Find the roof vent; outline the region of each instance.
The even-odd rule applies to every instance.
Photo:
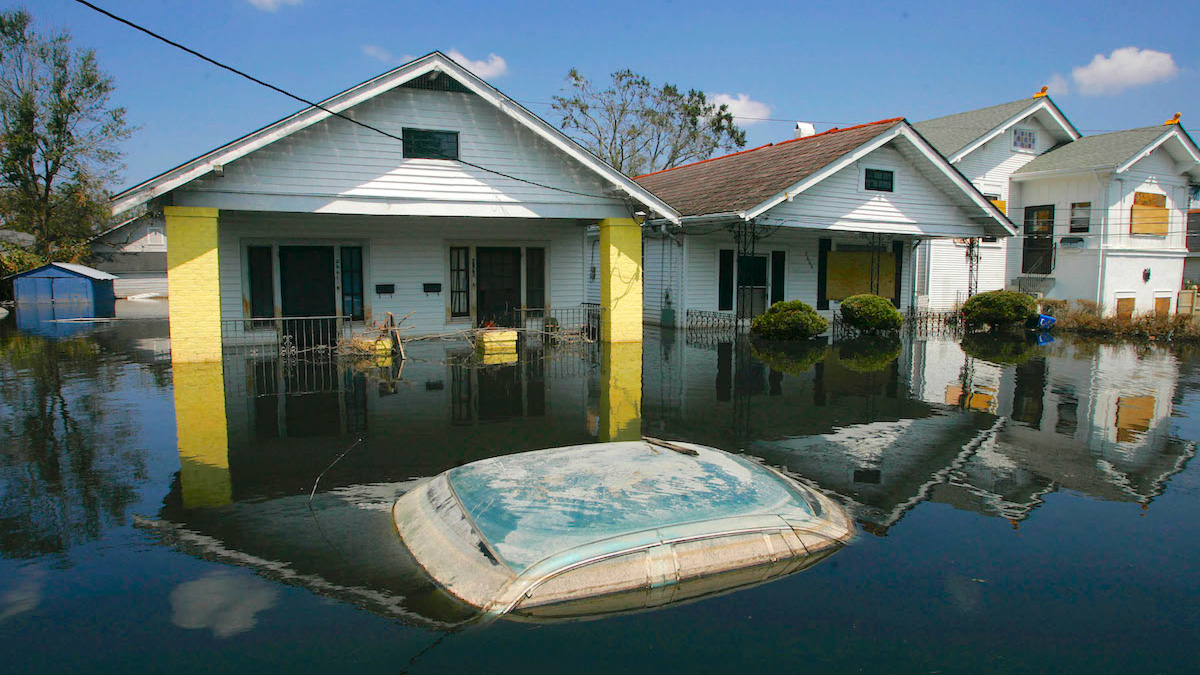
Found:
[[[816,133],[815,127],[812,123],[806,122],[797,122],[794,131],[794,139],[803,138],[815,135]]]
[[[1180,123],[1181,113],[1177,112],[1172,119],[1166,121],[1163,125],[1177,125]]]

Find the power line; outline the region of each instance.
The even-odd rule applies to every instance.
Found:
[[[320,104],[292,93],[282,88],[264,81],[243,71],[216,60],[131,21],[112,13],[85,0],[74,0],[79,4],[83,5],[101,14],[216,66],[309,106],[404,144],[402,138],[376,127],[329,109]],[[456,158],[455,161],[488,173],[535,186],[574,195],[607,200],[620,200],[617,196],[591,194],[548,185],[508,174]]]

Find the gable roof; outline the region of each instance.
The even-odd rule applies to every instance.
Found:
[[[1014,172],[1014,176],[1055,172],[1067,172],[1083,170],[1108,169],[1121,172],[1172,138],[1177,139],[1186,153],[1193,157],[1191,173],[1200,176],[1200,168],[1195,164],[1200,158],[1200,151],[1185,130],[1178,123],[1139,128],[1084,137],[1044,153]]]
[[[621,173],[554,127],[442,53],[435,51],[389,71],[233,141],[115,195],[111,201],[113,214],[117,215],[208,174],[214,169],[315,124],[431,72],[442,72],[470,92],[478,95],[601,177],[608,183],[672,222],[678,222],[678,215],[671,206]]]
[[[1078,139],[1081,135],[1048,96],[1031,97],[997,105],[919,122],[913,125],[937,150],[953,162],[959,159],[1014,125],[1040,112],[1054,120],[1068,139]]]
[[[926,162],[936,170],[925,176],[952,197],[947,202],[978,211],[972,218],[983,221],[984,227],[997,234],[1015,234],[1016,230],[1006,216],[902,118],[893,118],[842,129],[834,128],[820,134],[785,141],[640,176],[635,180],[672,204],[686,220],[717,216],[753,219],[801,193],[874,150],[897,139],[908,141],[897,147],[909,162]]]
[[[766,145],[637,177],[634,180],[671,204],[684,216],[746,211],[764,202],[844,155],[901,123],[904,118],[894,118],[843,129],[831,129],[820,134]]]
[[[80,276],[86,277],[97,280],[111,280],[119,278],[113,275],[81,264],[61,262],[51,262],[23,272],[17,273],[4,278],[7,279],[12,279],[31,274],[49,267],[56,267]]]

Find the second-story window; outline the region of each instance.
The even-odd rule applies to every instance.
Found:
[[[1071,204],[1070,229],[1070,233],[1088,233],[1090,229],[1091,207],[1091,202],[1078,202]]]
[[[868,168],[864,170],[864,189],[873,191],[894,192],[894,172],[889,170],[872,169]]]
[[[459,132],[404,128],[402,133],[403,143],[403,154],[405,158],[456,160],[459,156]]]
[[[1035,148],[1036,140],[1036,134],[1034,130],[1017,128],[1013,130],[1013,148],[1016,150],[1032,152]]]

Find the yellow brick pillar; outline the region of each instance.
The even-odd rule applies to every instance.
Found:
[[[218,209],[195,207],[164,207],[168,245],[167,260],[169,291],[169,310],[172,359],[173,363],[212,361],[221,361],[221,327],[218,252]]]
[[[599,222],[601,258],[601,302],[603,309],[601,340],[606,343],[640,342],[642,338],[643,310],[642,283],[642,243],[640,226],[633,219],[605,219]]]
[[[222,362],[189,363],[174,361],[173,366],[174,391],[178,449],[181,466],[180,480],[183,506],[188,509],[221,506],[229,503],[233,499],[228,457],[228,437]]]
[[[605,342],[603,346],[601,393],[599,423],[599,437],[601,441],[637,440],[641,438],[642,360],[642,342],[627,342],[621,343]]]

